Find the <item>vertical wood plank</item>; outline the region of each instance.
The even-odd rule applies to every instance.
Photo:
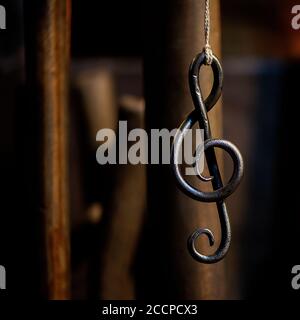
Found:
[[[24,2],[25,21],[26,29],[25,33],[26,49],[26,71],[28,84],[31,89],[31,101],[34,106],[33,110],[37,113],[38,125],[38,149],[39,155],[37,160],[38,180],[40,196],[37,200],[41,218],[44,238],[40,239],[43,247],[45,294],[49,299],[68,299],[70,295],[70,258],[69,225],[68,164],[67,131],[68,97],[69,93],[68,88],[70,45],[70,32],[71,0],[31,0]]]
[[[220,230],[217,210],[215,204],[204,204],[190,199],[181,193],[176,186],[175,180],[169,167],[165,165],[148,166],[148,201],[149,215],[145,232],[144,245],[141,250],[144,266],[139,282],[141,286],[141,296],[152,297],[156,296],[184,299],[223,299],[226,293],[225,266],[224,260],[214,265],[206,265],[195,262],[187,251],[186,244],[187,238],[197,227],[210,228],[216,236],[216,246],[220,240]],[[155,1],[148,1],[146,12],[145,67],[146,119],[148,131],[152,128],[177,128],[186,116],[194,107],[190,96],[188,84],[188,69],[191,61],[197,53],[201,51],[204,45],[204,1],[183,0],[171,0],[166,2],[165,6]],[[211,44],[215,54],[220,57],[220,12],[219,1],[211,1],[211,19],[212,23],[211,38]],[[220,137],[222,124],[221,106],[219,102],[209,114],[214,137]],[[201,85],[206,93],[210,89],[212,84],[211,73],[203,70]],[[199,240],[199,247],[203,253],[208,254],[213,253],[216,247],[210,248],[205,237]],[[210,186],[200,184],[201,189],[210,191]],[[222,167],[222,161],[219,156],[219,163]]]

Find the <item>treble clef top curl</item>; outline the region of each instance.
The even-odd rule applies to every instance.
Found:
[[[193,258],[200,262],[209,264],[218,262],[225,256],[229,248],[231,239],[231,233],[230,224],[226,207],[224,200],[234,192],[242,179],[244,166],[242,157],[237,147],[227,140],[212,139],[208,113],[214,106],[220,97],[222,92],[223,78],[223,73],[221,65],[217,58],[213,55],[211,65],[214,77],[212,89],[207,99],[204,102],[199,83],[199,73],[202,66],[206,64],[205,52],[198,54],[191,64],[189,71],[189,80],[190,90],[195,109],[187,117],[178,130],[172,146],[171,162],[175,176],[179,186],[184,193],[195,200],[206,202],[216,202],[222,232],[220,245],[213,255],[203,255],[196,250],[195,243],[197,239],[200,235],[205,234],[209,240],[210,246],[214,245],[214,237],[212,232],[208,229],[198,229],[188,238],[188,249]],[[196,152],[204,152],[207,164],[211,177],[204,177],[197,171],[198,177],[205,182],[211,181],[214,190],[210,192],[204,192],[197,189],[186,181],[181,172],[179,163],[182,143],[187,132],[194,126],[197,120],[200,128],[204,130],[204,145],[200,151],[197,148]],[[221,148],[229,154],[233,162],[233,173],[228,183],[224,186],[223,184],[215,153],[214,148]],[[197,157],[194,164],[197,165]]]

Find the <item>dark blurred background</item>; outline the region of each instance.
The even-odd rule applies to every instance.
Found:
[[[300,263],[299,210],[297,206],[298,154],[297,110],[299,106],[300,32],[291,28],[291,11],[294,1],[254,0],[249,1],[227,0],[221,2],[222,60],[225,76],[223,99],[224,137],[238,145],[245,159],[246,172],[244,181],[238,193],[228,200],[234,237],[227,264],[226,277],[228,287],[226,299],[280,297],[290,293],[290,271],[293,265]],[[104,127],[116,129],[118,119],[130,119],[133,127],[143,126],[144,120],[143,58],[145,54],[145,40],[143,36],[143,24],[145,12],[142,1],[88,1],[73,0],[72,25],[71,102],[73,110],[70,127],[71,146],[70,151],[71,189],[72,263],[72,297],[81,299],[98,297],[128,299],[139,298],[138,276],[139,270],[133,268],[140,231],[145,220],[145,168],[122,168],[100,167],[95,161],[95,132]],[[1,206],[0,263],[7,267],[9,293],[22,296],[26,294],[36,296],[39,291],[39,280],[42,276],[35,250],[38,240],[30,214],[32,205],[30,175],[31,156],[26,146],[31,134],[26,122],[24,54],[24,37],[22,0],[0,1],[7,11],[7,30],[0,30],[0,59],[1,135]],[[135,209],[130,217],[121,216],[117,222],[110,218],[109,212],[120,212],[116,202],[127,199]],[[126,223],[131,236],[123,242],[118,236],[118,228]],[[126,188],[130,183],[141,193],[138,202]],[[124,259],[114,252],[129,252]],[[107,230],[116,236],[115,240],[108,239]],[[122,269],[131,269],[130,275],[122,275]],[[113,284],[118,279],[119,288]]]

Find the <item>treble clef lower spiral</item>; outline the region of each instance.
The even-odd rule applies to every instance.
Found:
[[[222,92],[223,74],[222,68],[217,58],[213,54],[211,67],[213,72],[214,78],[212,89],[207,99],[204,102],[199,83],[199,73],[202,66],[206,64],[205,52],[198,54],[191,64],[189,72],[189,82],[190,90],[195,109],[192,111],[181,125],[174,139],[172,147],[171,161],[174,173],[179,186],[184,193],[195,200],[205,202],[215,202],[217,207],[221,229],[221,241],[219,247],[213,255],[205,255],[198,252],[195,245],[198,238],[202,234],[207,236],[211,247],[215,241],[213,233],[208,229],[198,229],[188,238],[188,249],[193,258],[200,262],[210,264],[215,263],[223,259],[229,249],[231,238],[231,229],[227,209],[224,200],[234,192],[242,179],[244,166],[242,157],[237,147],[229,141],[218,139],[213,139],[211,132],[208,113],[217,102],[220,97]],[[194,187],[186,181],[180,169],[179,161],[181,156],[181,147],[186,134],[196,123],[197,121],[200,127],[204,132],[204,145],[199,152],[204,152],[209,172],[211,177],[204,177],[197,171],[199,177],[203,182],[212,182],[213,191],[209,192],[204,192]],[[223,184],[216,157],[214,148],[218,148],[222,149],[229,154],[233,162],[233,172],[231,178],[225,186]]]

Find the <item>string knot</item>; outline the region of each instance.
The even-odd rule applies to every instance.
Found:
[[[204,48],[205,56],[205,64],[207,65],[211,65],[213,61],[213,52],[210,45],[208,44],[206,44]]]

